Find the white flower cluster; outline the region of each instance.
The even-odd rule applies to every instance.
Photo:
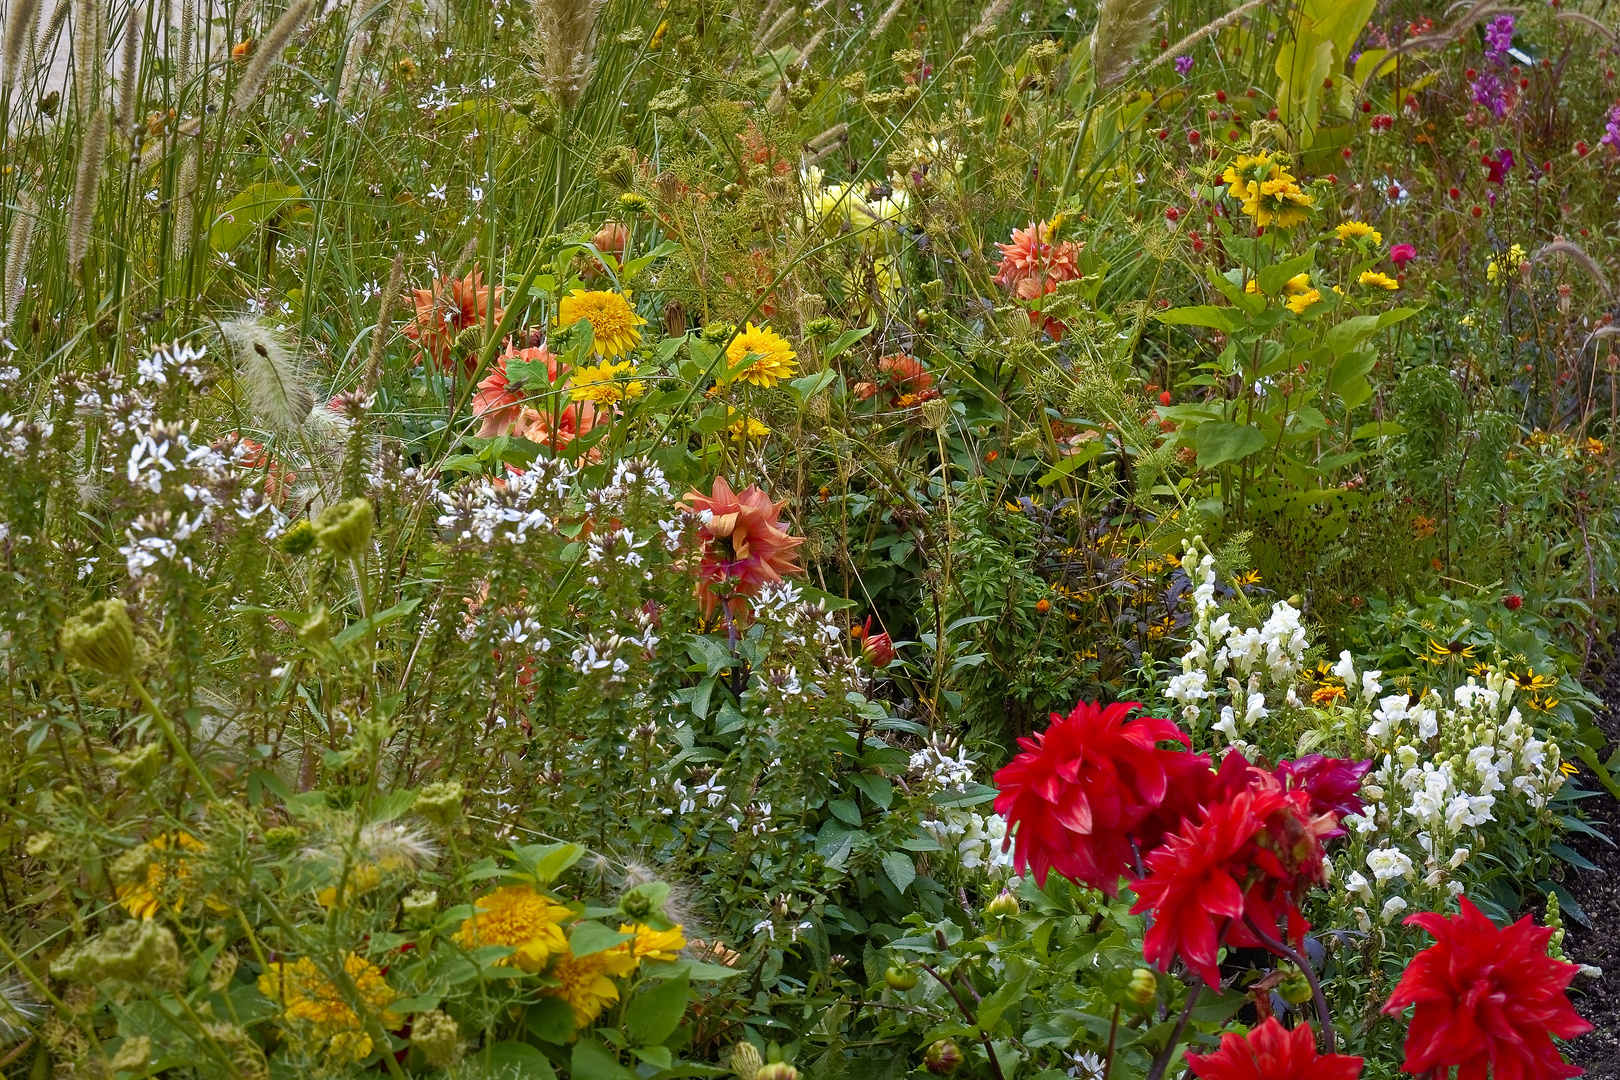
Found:
[[[149,357],[137,361],[137,381],[142,385],[168,385],[171,370],[188,381],[195,387],[200,387],[205,379],[205,373],[198,363],[206,356],[206,348],[177,342],[161,346]]]
[[[118,548],[131,578],[139,578],[160,561],[178,562],[190,569],[193,562],[181,552],[180,545],[214,521],[217,511],[225,505],[220,496],[231,476],[231,459],[211,445],[192,445],[188,434],[175,425],[154,424],[136,437],[123,469],[130,484],[153,494],[162,494],[171,473],[181,480],[179,491],[188,506],[175,518],[168,512],[137,518],[126,532],[127,543]],[[243,512],[246,502],[235,508],[238,516],[248,517]]]
[[[920,825],[946,851],[955,853],[959,867],[967,872],[982,869],[995,879],[1005,878],[1013,872],[1011,850],[1002,850],[1007,837],[1006,823],[999,814],[982,815],[968,810],[950,807],[937,807],[937,816],[921,821]],[[910,755],[908,772],[915,790],[925,793],[964,793],[974,781],[975,763],[962,748],[954,755],[932,742]]]
[[[1342,878],[1357,921],[1365,930],[1372,924],[1369,911],[1376,906],[1383,921],[1391,921],[1414,901],[1431,907],[1466,888],[1456,874],[1477,851],[1491,847],[1491,830],[1533,821],[1565,781],[1558,744],[1541,738],[1510,703],[1517,685],[1503,673],[1493,671],[1481,686],[1473,676],[1447,696],[1432,690],[1415,703],[1406,693],[1383,696],[1380,671],[1357,672],[1347,651],[1334,667],[1355,700],[1353,711],[1364,718],[1375,767],[1362,784],[1365,812],[1342,819],[1352,839],[1341,859]],[[1430,895],[1412,898],[1414,891],[1427,891]]]
[[[557,502],[568,494],[573,473],[565,461],[541,459],[521,475],[514,475],[501,482],[484,479],[473,485],[442,493],[438,496],[441,508],[438,525],[454,537],[490,545],[498,542],[520,546],[526,541],[530,531],[546,531],[552,527],[553,518],[541,504],[555,508]]]
[[[1309,641],[1298,609],[1288,602],[1276,602],[1264,623],[1258,629],[1235,626],[1229,613],[1219,612],[1214,561],[1197,537],[1187,543],[1184,563],[1193,582],[1194,621],[1191,642],[1165,692],[1165,697],[1182,705],[1182,718],[1194,730],[1207,707],[1218,718],[1210,725],[1234,745],[1243,745],[1242,733],[1253,728],[1280,701],[1290,706],[1299,706],[1293,685],[1302,668]],[[1276,691],[1269,706],[1266,691]],[[1220,703],[1223,688],[1227,701]]]

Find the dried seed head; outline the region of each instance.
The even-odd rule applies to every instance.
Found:
[[[135,641],[133,629],[124,601],[114,598],[91,604],[65,622],[61,632],[61,645],[70,659],[110,676],[119,676],[131,673],[135,665]]]
[[[237,373],[257,417],[267,428],[287,433],[297,431],[309,416],[314,404],[313,395],[303,380],[295,358],[276,333],[253,318],[245,317],[220,324],[221,334],[236,362]]]

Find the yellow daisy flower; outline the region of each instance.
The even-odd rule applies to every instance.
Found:
[[[630,301],[630,295],[606,291],[588,291],[577,289],[561,300],[558,311],[558,327],[571,327],[582,319],[589,321],[593,329],[593,351],[600,357],[618,357],[626,355],[641,342],[639,327],[646,324],[646,320],[637,314]]]
[[[651,960],[671,962],[677,959],[677,953],[687,945],[682,926],[678,925],[669,930],[660,931],[644,924],[620,924],[619,933],[632,933],[636,935],[634,941],[626,943],[637,960]]]
[[[453,940],[468,948],[494,945],[515,947],[517,951],[499,961],[503,965],[516,966],[529,973],[540,972],[552,955],[567,953],[567,941],[561,926],[575,918],[574,912],[526,885],[503,887],[476,900],[478,914],[465,920]]]
[[[1291,295],[1285,305],[1290,311],[1296,314],[1302,314],[1310,307],[1320,302],[1322,298],[1320,292],[1312,287],[1302,292]]]
[[[1399,283],[1393,278],[1381,272],[1373,271],[1363,271],[1358,278],[1358,283],[1364,286],[1381,288],[1390,291],[1399,290]]]
[[[1315,202],[1312,197],[1304,193],[1292,176],[1282,171],[1277,178],[1261,181],[1251,186],[1249,198],[1243,204],[1242,210],[1255,219],[1256,225],[1289,228],[1306,221]]]
[[[362,863],[351,867],[345,887],[345,902],[371,891],[381,882],[382,873],[378,864]],[[336,883],[319,891],[317,899],[321,906],[329,909],[337,905],[337,885]]]
[[[1246,201],[1251,197],[1253,185],[1258,180],[1269,179],[1283,170],[1266,152],[1255,155],[1239,155],[1224,171],[1221,178],[1229,185],[1228,194],[1236,200]]]
[[[757,442],[770,434],[772,429],[751,416],[740,416],[728,426],[727,430],[732,440],[740,443],[753,441]],[[737,410],[728,408],[728,416],[738,415]]]
[[[578,368],[569,377],[570,399],[576,401],[586,400],[599,404],[614,405],[620,402],[641,397],[645,391],[644,383],[638,380],[620,380],[619,375],[634,371],[635,365],[630,361],[616,362],[604,360],[600,365]]]
[[[1512,272],[1517,272],[1519,266],[1525,259],[1525,252],[1521,245],[1516,243],[1511,245],[1509,249],[1505,254],[1491,258],[1487,265],[1486,272],[1488,282],[1493,283],[1497,282],[1498,278]]]
[[[116,892],[119,902],[132,916],[145,920],[153,918],[162,906],[161,891],[171,872],[163,857],[157,857],[149,864],[143,881],[131,884],[117,885]],[[170,850],[171,844],[174,848],[202,852],[207,846],[184,831],[172,835],[161,834],[150,841],[149,846],[160,853]],[[190,872],[185,859],[176,859],[172,861],[172,872],[177,883],[183,882]],[[182,898],[175,897],[175,907],[178,912],[182,904]]]
[[[751,322],[732,341],[726,351],[727,369],[736,372],[730,378],[762,387],[771,387],[781,380],[792,376],[796,370],[795,354],[788,342],[767,326],[756,327]],[[751,355],[755,358],[738,372],[738,367]]]
[[[346,995],[313,960],[306,957],[291,963],[272,962],[258,978],[258,990],[281,1006],[291,1042],[322,1048],[329,1061],[355,1063],[370,1057],[373,1044],[365,1019],[358,1015]],[[343,966],[363,1005],[386,1028],[399,1027],[403,1018],[387,1008],[399,995],[387,983],[379,967],[353,952],[344,954]]]
[[[1369,224],[1361,221],[1348,221],[1338,225],[1334,231],[1340,241],[1349,242],[1370,238],[1374,246],[1381,245],[1383,240],[1381,233]]]
[[[541,993],[562,998],[573,1010],[576,1027],[584,1027],[593,1022],[609,1004],[619,1000],[619,989],[609,976],[610,970],[625,974],[636,965],[633,958],[628,959],[628,968],[624,967],[628,955],[621,945],[620,950],[608,950],[577,959],[565,947],[550,974],[558,985],[542,989]]]

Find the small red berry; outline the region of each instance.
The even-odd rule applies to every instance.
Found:
[[[1268,111],[1268,120],[1275,121],[1279,119],[1279,111],[1275,108],[1273,108]]]
[[[1169,406],[1172,401],[1172,394],[1167,390],[1159,393],[1159,401],[1162,406]]]
[[[1482,217],[1483,213],[1483,208],[1478,205],[1474,205],[1471,209],[1471,214],[1476,218]]]
[[[1166,140],[1168,136],[1168,129],[1160,129],[1157,134],[1158,140]]]
[[[1227,96],[1224,90],[1217,90],[1215,94],[1215,98],[1218,103],[1224,104],[1227,100]]]
[[[1343,159],[1347,161],[1351,160],[1352,156],[1352,149],[1346,145],[1341,152]]]
[[[1459,188],[1454,186],[1449,189],[1448,194],[1450,198],[1455,199],[1460,198],[1461,192]]]
[[[1195,129],[1188,131],[1188,139],[1189,143],[1196,145],[1200,143],[1202,137],[1200,132]]]
[[[1333,89],[1334,84],[1332,78],[1325,78],[1323,82],[1323,89],[1328,90]]]
[[[1525,90],[1529,88],[1530,82],[1527,78],[1521,78],[1519,85],[1521,90]]]
[[[1370,113],[1372,110],[1372,103],[1369,101],[1363,101],[1361,104],[1361,111],[1364,113]]]

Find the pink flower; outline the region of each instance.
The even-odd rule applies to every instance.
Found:
[[[519,418],[521,406],[525,398],[523,390],[509,382],[506,367],[507,359],[514,359],[535,363],[544,361],[550,381],[555,382],[561,372],[566,370],[545,347],[529,348],[514,352],[509,345],[506,353],[497,359],[489,374],[480,381],[472,402],[473,417],[482,421],[476,436],[483,439],[511,433]]]
[[[1416,257],[1417,251],[1413,245],[1406,243],[1392,245],[1389,254],[1389,258],[1399,268]]]
[[[794,561],[803,539],[789,534],[787,522],[779,517],[786,500],[774,502],[754,484],[735,493],[723,477],[716,477],[708,496],[691,490],[679,507],[701,518],[700,530],[704,543],[697,593],[706,617],[712,617],[722,600],[736,617],[746,612],[746,597],[756,595],[764,586],[783,580],[784,575],[803,570]]]

